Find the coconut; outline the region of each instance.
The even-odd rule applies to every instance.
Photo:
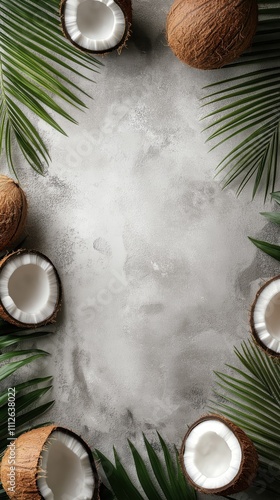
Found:
[[[54,322],[61,305],[62,293],[61,281],[55,267],[48,257],[34,250],[29,250],[21,249],[4,257],[0,262],[0,316],[5,320],[19,327],[33,328]]]
[[[130,30],[132,19],[132,9],[131,0],[62,0],[60,9],[60,13],[63,33],[76,47],[86,52],[97,54],[102,54],[116,50],[120,52],[125,45],[130,34]]]
[[[10,178],[4,175],[0,175],[0,251],[2,251],[11,248],[18,243],[24,231],[27,217],[27,202],[25,194],[17,182]]]
[[[276,358],[280,358],[280,275],[278,275],[264,283],[257,293],[250,312],[250,324],[253,337],[258,346],[262,348],[266,353]]]
[[[169,46],[178,58],[189,65],[201,69],[212,69],[219,68],[235,60],[250,46],[257,27],[258,19],[258,6],[256,0],[176,0],[170,9],[167,19],[167,38]]]
[[[99,482],[96,468],[90,447],[74,432],[59,426],[51,425],[34,429],[23,434],[10,444],[5,451],[1,464],[1,481],[4,489],[10,499],[20,500],[99,500]]]
[[[184,474],[192,486],[199,491],[206,494],[228,495],[237,493],[243,491],[249,487],[256,475],[258,466],[258,458],[256,450],[253,444],[244,432],[229,420],[219,415],[208,415],[201,418],[192,425],[185,436],[183,442],[180,455],[180,460]]]

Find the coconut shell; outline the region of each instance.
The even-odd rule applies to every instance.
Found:
[[[229,495],[241,492],[249,488],[257,474],[258,464],[258,455],[255,447],[253,443],[243,431],[228,419],[220,415],[211,414],[213,415],[207,415],[202,417],[193,424],[188,430],[184,438],[180,453],[180,461],[183,472],[190,484],[198,491],[205,494],[221,495]],[[209,489],[198,486],[190,477],[187,472],[185,467],[184,460],[185,443],[192,430],[199,424],[207,420],[217,420],[225,424],[233,433],[239,442],[242,452],[242,458],[239,471],[234,479],[229,483],[227,485],[217,489]]]
[[[19,241],[24,231],[27,217],[27,202],[25,194],[17,182],[10,178],[4,175],[0,175],[0,251],[6,250],[8,248],[13,248]]]
[[[236,59],[251,45],[258,23],[258,7],[257,0],[176,0],[170,9],[167,19],[167,38],[169,46],[177,57],[182,61],[193,67],[201,69],[213,69],[220,68]]]
[[[273,281],[280,280],[280,275],[277,275],[263,284],[263,286],[259,289],[257,293],[254,301],[251,307],[250,314],[250,326],[253,339],[256,345],[262,349],[268,356],[279,359],[280,357],[280,353],[278,353],[274,351],[269,348],[261,341],[255,328],[254,317],[254,313],[256,304],[259,297],[265,288],[273,282]]]
[[[122,50],[126,45],[127,41],[131,34],[132,16],[132,0],[113,0],[119,6],[122,11],[124,15],[125,21],[125,30],[122,38],[119,43],[112,47],[103,51],[97,50],[90,50],[85,48],[78,44],[73,40],[69,34],[66,26],[65,17],[65,11],[67,0],[61,0],[60,7],[60,15],[62,30],[64,35],[75,47],[84,52],[95,54],[104,54],[112,52],[116,50],[120,54]]]
[[[57,315],[61,308],[62,302],[62,286],[60,278],[58,273],[55,267],[49,258],[44,255],[40,252],[33,250],[20,249],[7,255],[0,261],[0,274],[5,266],[15,257],[25,253],[33,254],[38,255],[42,257],[49,262],[52,266],[56,276],[58,285],[58,296],[54,311],[50,317],[43,321],[36,324],[23,323],[23,322],[17,320],[11,316],[5,308],[2,302],[0,296],[0,317],[4,320],[18,327],[31,328],[35,328],[43,326],[47,324],[55,323]]]
[[[9,475],[11,466],[9,463],[11,449],[7,448],[3,456],[1,464],[1,482],[4,489],[10,499],[15,500],[43,500],[37,485],[37,480],[40,474],[40,460],[42,451],[51,435],[55,431],[65,432],[80,441],[88,453],[95,481],[95,489],[91,500],[99,500],[99,480],[92,453],[89,447],[80,437],[69,430],[55,425],[51,425],[29,431],[23,434],[14,441],[16,450],[15,492],[9,491]]]

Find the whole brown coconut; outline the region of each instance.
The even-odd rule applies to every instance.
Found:
[[[10,178],[4,175],[0,175],[0,251],[12,248],[16,244],[19,242],[25,228],[27,213],[27,202],[25,194],[17,182]]]
[[[193,67],[200,69],[215,69],[220,68],[236,59],[250,46],[258,25],[258,6],[256,0],[175,0],[167,17],[167,38],[169,46],[177,57],[182,61]]]

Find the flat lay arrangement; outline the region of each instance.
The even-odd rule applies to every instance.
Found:
[[[0,0],[0,418],[0,499],[45,500],[192,500],[209,497],[245,500],[280,498],[279,418],[280,414],[280,247],[277,243],[280,220],[279,154],[280,8],[279,1],[193,0],[157,1],[97,0]]]

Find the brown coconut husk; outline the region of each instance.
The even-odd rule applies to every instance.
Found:
[[[193,424],[188,430],[184,438],[180,453],[180,461],[183,472],[190,484],[198,491],[205,494],[222,495],[229,495],[241,492],[249,488],[257,474],[258,464],[258,455],[255,447],[253,443],[241,429],[228,419],[220,415],[210,414],[202,417]],[[217,489],[209,489],[198,486],[190,477],[187,472],[185,467],[184,460],[185,443],[190,433],[197,425],[207,420],[217,420],[225,424],[233,433],[239,442],[242,450],[242,458],[239,471],[233,480],[225,486]]]
[[[0,175],[0,251],[12,248],[18,243],[24,231],[27,217],[27,200],[24,192],[16,181],[4,175]]]
[[[269,356],[275,358],[275,360],[280,358],[280,353],[278,353],[274,351],[269,348],[261,341],[255,328],[254,317],[254,312],[257,301],[260,295],[267,286],[274,281],[279,280],[280,280],[280,275],[278,275],[265,282],[262,286],[258,291],[256,295],[255,299],[251,307],[250,314],[250,320],[249,318],[251,332],[254,343],[260,348]]]
[[[167,19],[167,38],[169,46],[177,57],[182,61],[193,67],[200,69],[215,69],[220,68],[236,59],[251,45],[258,23],[258,5],[256,0],[213,0],[209,1],[201,0],[176,0],[170,9]]]
[[[56,276],[58,285],[58,296],[54,311],[51,316],[47,318],[43,321],[35,324],[28,323],[24,323],[13,318],[6,309],[3,304],[0,296],[0,317],[4,320],[18,327],[31,328],[35,328],[43,326],[50,324],[55,323],[57,315],[61,308],[62,302],[62,286],[60,278],[58,273],[55,267],[49,258],[44,255],[40,252],[33,250],[20,249],[7,255],[0,261],[0,274],[8,263],[14,258],[24,253],[34,254],[40,256],[49,262],[52,266]]]
[[[43,498],[38,489],[37,480],[45,471],[40,470],[40,462],[42,451],[47,444],[48,440],[54,431],[60,431],[74,437],[82,444],[88,453],[95,481],[95,489],[91,500],[99,500],[99,488],[100,484],[95,463],[89,446],[84,442],[82,438],[71,431],[62,427],[55,425],[48,426],[34,429],[23,434],[14,441],[16,449],[15,491],[9,491],[9,473],[12,467],[9,463],[10,455],[10,448],[6,449],[1,462],[1,482],[4,489],[8,496],[12,500],[42,500]]]
[[[122,39],[115,46],[110,48],[103,51],[97,50],[90,50],[83,47],[78,44],[72,39],[67,30],[65,19],[65,9],[67,0],[61,0],[60,7],[60,13],[61,25],[64,36],[77,48],[82,51],[93,54],[98,54],[103,55],[115,51],[115,50],[120,54],[122,50],[126,45],[127,41],[131,34],[132,18],[132,0],[113,0],[121,9],[124,15],[125,21],[125,30]]]

